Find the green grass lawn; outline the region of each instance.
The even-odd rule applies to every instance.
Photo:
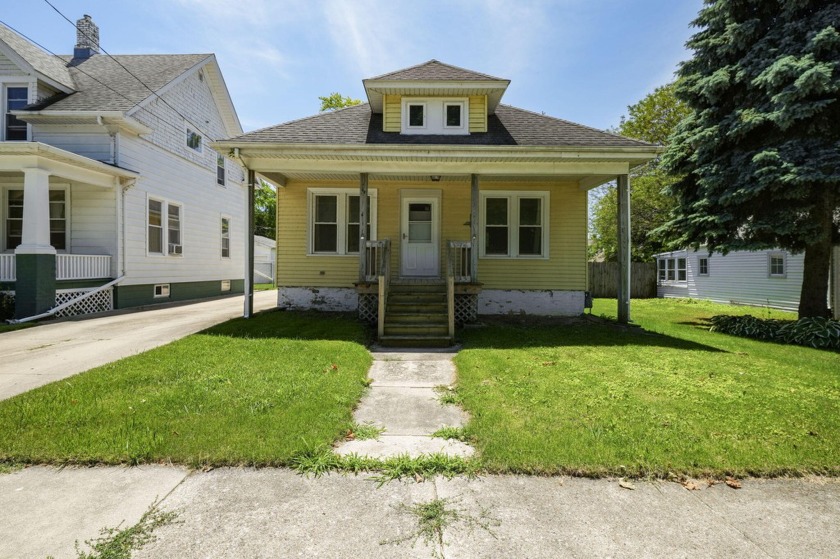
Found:
[[[367,330],[350,316],[319,313],[272,312],[259,314],[249,320],[237,319],[148,352],[112,363],[0,402],[0,463],[115,463],[172,462],[193,465],[287,465],[293,455],[330,444],[350,428],[352,410],[363,393],[371,358],[365,347]]]
[[[276,286],[273,284],[263,283],[265,284],[262,283],[258,284],[254,284],[254,291],[266,291],[275,290]]]
[[[752,314],[759,317],[796,318],[789,313],[692,301],[654,299],[632,301],[632,319],[643,328],[623,328],[613,323],[579,321],[564,326],[524,326],[498,325],[464,331],[464,348],[456,358],[459,394],[472,418],[467,430],[480,452],[484,464],[490,471],[606,475],[772,475],[812,473],[840,474],[840,353],[793,346],[778,345],[709,332],[704,320],[715,314]],[[596,300],[593,315],[615,316],[616,300]]]

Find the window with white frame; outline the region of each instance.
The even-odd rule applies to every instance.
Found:
[[[460,101],[455,102],[444,102],[443,119],[444,119],[443,126],[448,129],[460,129],[464,128],[464,123],[465,103]]]
[[[781,252],[768,253],[768,269],[769,277],[773,277],[782,278],[786,276],[786,268],[785,253]]]
[[[225,186],[226,182],[225,161],[225,157],[219,153],[217,156],[217,184],[221,186]]]
[[[67,250],[68,240],[67,198],[68,194],[66,189],[49,189],[50,243],[56,250]],[[6,250],[14,250],[22,241],[23,219],[23,207],[24,191],[20,189],[9,189],[6,195],[5,230]]]
[[[192,129],[188,127],[186,130],[186,143],[187,147],[196,151],[200,153],[202,152],[202,136],[198,133]]]
[[[230,217],[223,216],[221,219],[221,258],[230,258]]]
[[[709,276],[709,257],[698,257],[698,276]]]
[[[403,97],[401,101],[402,118],[401,123],[401,133],[412,135],[416,134],[433,135],[469,135],[469,101],[467,97],[455,97],[451,98],[435,97]]]
[[[660,282],[683,282],[687,281],[687,262],[686,258],[660,258],[658,261],[658,274]]]
[[[12,115],[10,111],[21,109],[28,105],[28,87],[24,86],[6,86],[4,90],[5,96],[5,102],[3,134],[2,139],[8,141],[26,141],[28,138],[28,132],[27,123]]]
[[[414,103],[407,103],[406,116],[406,120],[408,128],[426,128],[426,104],[418,102]]]
[[[309,254],[328,254],[339,255],[359,253],[360,231],[360,197],[357,189],[342,189],[314,188],[308,190],[309,204]],[[376,238],[376,191],[372,188],[368,193],[367,222],[365,230],[365,239],[371,240]]]
[[[149,197],[147,204],[147,254],[178,256],[182,255],[183,205]]]
[[[483,228],[481,251],[482,257],[501,257],[544,258],[548,257],[548,230],[549,192],[494,192],[481,192],[481,216]]]

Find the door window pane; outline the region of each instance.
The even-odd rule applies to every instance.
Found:
[[[432,223],[409,223],[409,243],[428,243],[432,241]]]

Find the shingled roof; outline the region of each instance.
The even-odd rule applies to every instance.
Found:
[[[508,81],[501,78],[496,77],[451,65],[433,59],[426,62],[413,66],[364,80],[364,81],[419,80],[425,81],[430,80],[475,81]]]
[[[90,111],[127,111],[151,95],[170,82],[197,64],[212,56],[208,54],[190,54],[186,55],[117,55],[112,57],[96,55],[84,60],[74,60],[69,56],[63,57],[68,64],[67,68],[74,81],[76,92],[54,102],[47,101],[47,106],[40,105],[40,109],[47,108],[51,111],[69,111],[73,110]]]
[[[73,88],[74,83],[69,71],[66,67],[66,63],[44,51],[3,24],[0,24],[0,40],[5,43],[39,73],[53,81],[58,83],[67,88]]]
[[[644,147],[652,144],[619,136],[578,124],[506,105],[499,105],[495,114],[488,116],[488,131],[484,133],[472,133],[468,135],[403,135],[397,132],[382,132],[382,114],[372,113],[367,103],[262,129],[230,139],[230,142],[315,145],[441,145],[520,146],[592,147]]]

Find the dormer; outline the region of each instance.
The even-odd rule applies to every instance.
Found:
[[[510,81],[431,60],[422,64],[364,80],[363,82],[372,112],[382,114],[383,131],[412,135],[467,135],[473,133],[487,132],[487,116],[494,113]]]

